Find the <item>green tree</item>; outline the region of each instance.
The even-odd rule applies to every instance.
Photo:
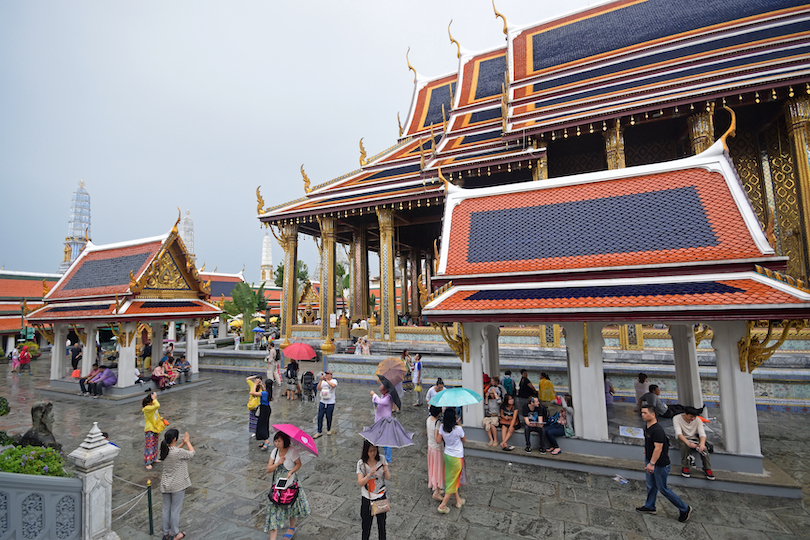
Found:
[[[253,334],[250,330],[253,326],[251,320],[255,313],[261,313],[266,311],[267,307],[267,303],[264,293],[264,283],[257,289],[256,289],[244,282],[238,282],[231,292],[233,302],[226,302],[224,306],[225,311],[232,317],[242,313],[242,335],[245,343],[253,341]]]
[[[298,260],[296,264],[297,270],[297,284],[299,289],[309,278],[309,273],[308,266],[302,260]],[[278,287],[283,287],[284,269],[284,263],[278,265],[274,273],[274,284]]]
[[[346,298],[344,295],[344,291],[351,288],[351,277],[345,265],[337,262],[335,271],[336,279],[336,290],[338,294],[343,301],[344,309],[347,308],[346,303]]]
[[[369,303],[370,312],[372,315],[375,310],[376,306],[376,297],[374,294],[370,294],[369,297],[368,303]]]

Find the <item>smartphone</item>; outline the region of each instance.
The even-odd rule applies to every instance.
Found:
[[[282,489],[286,489],[287,481],[288,483],[288,478],[280,478],[274,487],[274,489],[280,490]]]

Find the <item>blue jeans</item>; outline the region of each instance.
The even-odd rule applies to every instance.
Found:
[[[392,451],[391,447],[385,447],[383,448],[385,457],[387,462],[390,463],[392,462]]]
[[[646,472],[647,498],[644,506],[650,509],[655,509],[657,494],[659,491],[682,513],[686,512],[688,507],[674,492],[667,487],[667,481],[670,471],[670,465],[664,466],[655,466],[653,474]],[[645,465],[650,462],[645,460]]]
[[[556,437],[564,436],[565,430],[563,426],[557,423],[555,423],[548,427],[544,428],[545,435],[547,439],[550,448],[559,448],[559,445],[557,443]]]
[[[326,416],[327,424],[327,430],[331,430],[333,413],[335,404],[325,404],[321,402],[319,404],[317,422],[318,429],[318,433],[322,433],[323,421],[324,416]]]

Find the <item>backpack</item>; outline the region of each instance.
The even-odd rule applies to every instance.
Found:
[[[514,396],[515,394],[515,389],[514,382],[511,378],[504,378],[502,382],[502,384],[507,393],[508,394]]]
[[[286,373],[285,372],[286,377],[292,379],[296,379],[298,375],[298,368],[297,363],[292,363],[287,366]]]

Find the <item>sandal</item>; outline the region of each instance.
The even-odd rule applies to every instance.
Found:
[[[181,532],[176,536],[175,536],[173,540],[182,540],[184,537],[185,539],[186,534],[185,532]]]
[[[442,501],[443,499],[443,497],[435,495],[432,495],[432,498],[435,500]]]
[[[558,455],[562,452],[560,448],[557,448],[551,452],[551,455]]]
[[[288,530],[288,532],[282,537],[285,539],[290,539],[293,537],[295,530],[295,528],[293,527],[289,527]],[[289,531],[291,531],[293,532],[289,532]]]

